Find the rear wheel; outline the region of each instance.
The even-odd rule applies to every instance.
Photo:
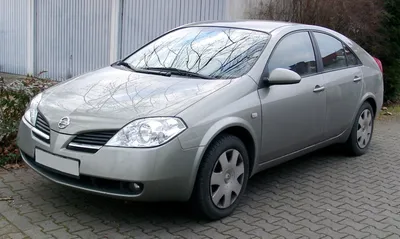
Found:
[[[364,104],[360,108],[353,126],[351,134],[346,144],[348,149],[349,153],[354,156],[358,156],[362,155],[366,153],[370,144],[372,138],[374,126],[374,118],[375,118],[372,107],[368,102],[364,102]]]
[[[246,188],[249,175],[249,158],[245,147],[242,141],[237,137],[230,135],[221,135],[211,144],[204,156],[201,164],[199,168],[198,174],[193,194],[192,202],[195,210],[209,219],[216,220],[228,216],[234,211],[238,204],[240,199]]]

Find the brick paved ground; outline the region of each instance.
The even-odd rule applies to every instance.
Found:
[[[219,222],[209,222],[197,221],[184,212],[182,204],[148,204],[126,203],[121,201],[103,198],[73,191],[49,182],[29,170],[20,170],[12,172],[0,171],[0,197],[12,196],[13,201],[0,201],[0,238],[127,238],[294,238],[400,238],[400,119],[389,122],[381,122],[377,125],[373,142],[369,154],[358,158],[346,158],[334,148],[327,149],[290,162],[257,175],[251,180],[246,196],[235,214]]]

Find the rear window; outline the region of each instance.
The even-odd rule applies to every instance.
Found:
[[[218,27],[189,27],[174,31],[165,35],[144,47],[125,60],[137,68],[158,67],[175,68],[200,74],[219,79],[240,77],[248,72],[253,66],[264,49],[270,37],[267,33],[249,30]]]

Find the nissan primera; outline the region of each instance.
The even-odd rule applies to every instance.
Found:
[[[18,143],[24,161],[39,174],[57,183],[84,191],[128,200],[147,201],[188,201],[193,203],[194,208],[210,219],[219,219],[233,212],[244,192],[249,178],[262,170],[332,144],[341,144],[346,151],[356,156],[366,153],[372,138],[375,117],[383,104],[383,88],[382,69],[378,61],[350,39],[332,30],[316,26],[270,21],[235,21],[231,22],[201,22],[178,27],[150,42],[125,58],[109,66],[60,83],[34,97],[20,123]]]

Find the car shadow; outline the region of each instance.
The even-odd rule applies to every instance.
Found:
[[[58,186],[53,188],[59,194],[64,198],[68,200],[69,204],[80,211],[97,218],[101,218],[102,222],[114,223],[119,225],[124,224],[140,223],[144,221],[149,222],[153,225],[173,224],[177,226],[183,224],[199,225],[210,223],[204,220],[201,220],[191,212],[189,203],[164,202],[152,203],[147,203],[127,201],[99,196],[68,189]],[[250,195],[264,195],[272,192],[276,194],[285,193],[285,189],[278,189],[278,191],[274,191],[275,184],[289,179],[295,182],[297,177],[301,177],[306,172],[322,173],[327,168],[336,166],[339,164],[348,162],[349,158],[345,154],[341,148],[337,146],[332,146],[287,162],[266,170],[257,174],[249,180],[248,187],[245,194],[233,216],[240,214],[244,211],[251,209],[253,199]],[[254,207],[258,207],[256,203]],[[320,168],[322,171],[318,172]]]

